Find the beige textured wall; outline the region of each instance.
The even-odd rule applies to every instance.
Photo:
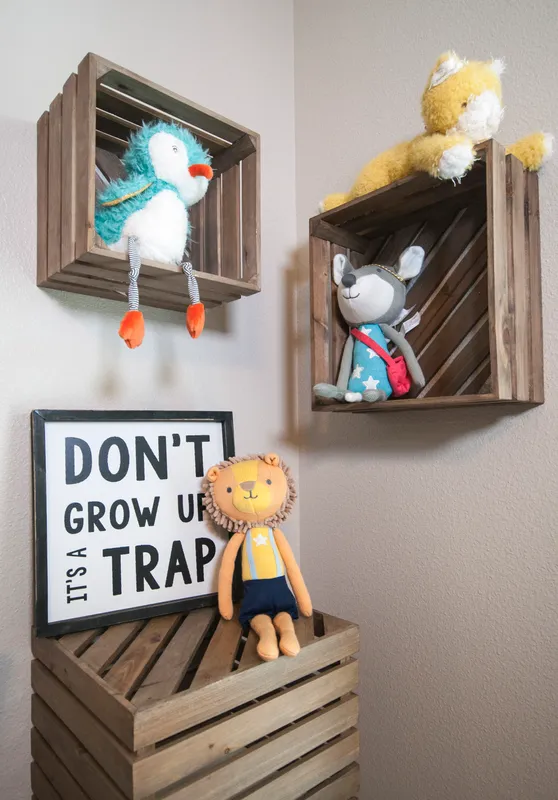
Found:
[[[479,409],[371,416],[323,415],[310,421],[308,362],[302,359],[301,403],[307,435],[302,456],[302,562],[318,605],[360,622],[362,633],[361,719],[364,787],[361,800],[555,800],[558,796],[556,555],[558,407],[558,313],[557,230],[558,163],[555,159],[541,179],[543,270],[547,405],[515,416]],[[436,55],[451,46],[469,58],[503,56],[509,61],[504,87],[507,112],[500,139],[507,142],[541,125],[558,133],[558,100],[556,96],[558,5],[554,0],[530,3],[477,0],[446,2],[298,0],[295,4],[295,45],[298,233],[301,244],[307,237],[307,222],[325,192],[347,189],[361,166],[380,149],[420,130],[419,97]],[[308,310],[305,304],[301,339],[306,342]]]
[[[0,61],[2,113],[13,119],[0,119],[0,522],[0,797],[4,800],[29,799],[29,637],[31,617],[31,548],[29,411],[34,408],[91,408],[232,409],[238,452],[278,449],[297,471],[297,451],[285,442],[288,407],[283,383],[285,279],[295,241],[294,184],[294,105],[292,3],[267,0],[220,1],[100,0],[94,3],[71,0],[0,2]],[[35,288],[35,122],[88,49],[95,51],[262,133],[262,229],[263,293],[235,303],[224,313],[209,312],[208,327],[199,341],[190,340],[180,314],[146,309],[147,333],[143,347],[130,353],[116,336],[123,305]],[[285,528],[298,550],[298,525],[296,514]]]

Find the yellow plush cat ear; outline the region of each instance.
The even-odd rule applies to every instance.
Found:
[[[448,51],[440,56],[431,74],[430,79],[429,88],[432,88],[440,84],[452,75],[457,73],[467,62],[463,60],[453,51]]]

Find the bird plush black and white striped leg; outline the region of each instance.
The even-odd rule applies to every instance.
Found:
[[[193,268],[191,262],[182,262],[182,268],[188,282],[188,290],[191,302],[187,309],[186,318],[186,322],[187,328],[192,338],[198,338],[203,330],[205,322],[205,309],[203,303],[201,303],[199,289],[197,281],[193,273]]]
[[[145,328],[143,315],[139,308],[139,295],[138,282],[141,266],[141,260],[139,248],[139,238],[131,235],[128,239],[128,252],[130,268],[129,273],[128,302],[128,311],[124,316],[120,325],[119,334],[129,348],[132,349],[138,347],[143,341]]]

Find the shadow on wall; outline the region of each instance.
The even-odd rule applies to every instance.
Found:
[[[504,406],[495,406],[369,414],[363,413],[315,412],[311,410],[310,314],[309,261],[308,246],[302,246],[292,253],[290,264],[284,272],[285,346],[284,382],[285,412],[283,439],[291,445],[306,451],[342,451],[350,448],[351,452],[407,454],[443,449],[450,443],[487,431],[513,417],[527,413],[536,414],[538,409]],[[482,437],[477,437],[478,446],[482,447]]]

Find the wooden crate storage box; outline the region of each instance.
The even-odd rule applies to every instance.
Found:
[[[425,267],[409,288],[406,306],[422,313],[421,324],[407,335],[425,374],[426,386],[418,395],[376,403],[351,404],[313,399],[314,410],[348,412],[414,409],[504,402],[538,404],[544,402],[538,187],[538,175],[528,172],[493,139],[478,148],[478,162],[460,184],[436,180],[423,173],[412,176],[310,219],[311,320],[312,330],[312,383],[335,383],[348,328],[337,307],[336,287],[331,278],[332,259],[338,252],[347,255],[356,267],[373,262],[392,266],[406,246],[417,243],[426,250]]]
[[[126,299],[128,265],[127,254],[110,251],[95,233],[94,220],[96,191],[124,172],[120,159],[126,148],[129,135],[144,123],[160,120],[186,125],[212,154],[214,175],[205,198],[189,210],[192,229],[189,257],[195,269],[203,302],[210,308],[260,291],[260,216],[259,135],[97,56],[89,53],[38,122],[37,168],[38,172],[38,238],[37,285],[117,300]],[[181,267],[144,260],[139,281],[141,304],[183,311],[189,299]]]
[[[323,613],[295,622],[302,648],[295,660],[282,656],[276,662],[261,663],[256,655],[254,634],[244,638],[237,620],[221,621],[215,609],[201,609],[185,615],[173,615],[64,636],[58,639],[33,638],[32,676],[32,787],[36,800],[143,800],[148,797],[175,800],[296,800],[348,800],[358,795],[357,669],[358,627]]]

